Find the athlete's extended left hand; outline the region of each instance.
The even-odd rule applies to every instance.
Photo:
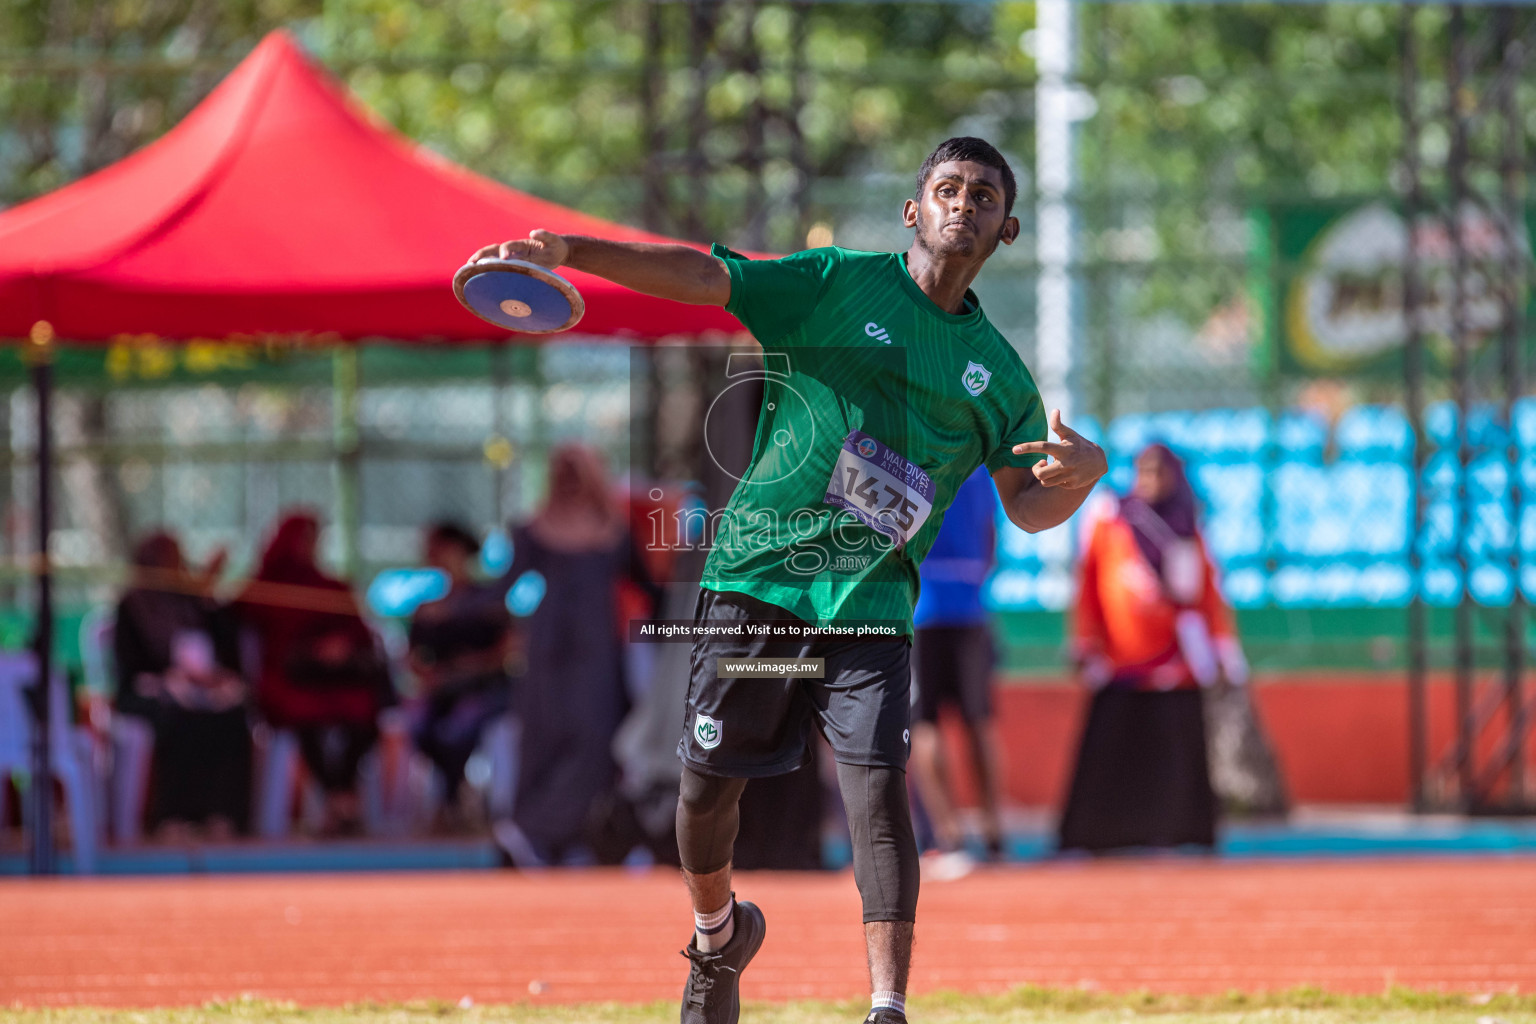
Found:
[[[1102,448],[1063,424],[1059,409],[1052,409],[1049,418],[1049,427],[1061,440],[1023,443],[1013,446],[1013,454],[1044,454],[1050,458],[1035,464],[1031,469],[1035,477],[1043,486],[1065,488],[1071,490],[1090,488],[1107,472],[1107,460]]]

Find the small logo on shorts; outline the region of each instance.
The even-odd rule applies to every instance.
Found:
[[[723,723],[700,713],[697,714],[693,732],[696,740],[701,747],[707,750],[716,748],[721,740]]]

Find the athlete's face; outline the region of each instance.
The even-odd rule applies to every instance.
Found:
[[[915,230],[917,243],[934,256],[978,257],[984,259],[994,251],[999,242],[1010,245],[1019,232],[1018,219],[1005,214],[1005,192],[1000,171],[987,165],[969,161],[949,161],[934,166],[918,200],[907,200],[904,207],[904,223]]]

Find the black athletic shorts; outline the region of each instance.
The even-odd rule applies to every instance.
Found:
[[[910,643],[904,639],[866,640],[774,640],[754,638],[696,639],[692,651],[683,737],[677,750],[684,763],[699,773],[726,777],[755,778],[787,773],[808,762],[810,729],[815,725],[828,742],[838,763],[905,770],[910,744]],[[697,605],[696,622],[798,620],[787,611],[744,594],[702,590]],[[718,678],[717,660],[721,658],[824,659],[824,678]]]
[[[927,627],[916,630],[913,646],[915,669],[913,676],[913,715],[918,722],[936,722],[941,704],[948,702],[957,706],[964,720],[970,723],[984,721],[992,716],[992,677],[995,666],[995,651],[989,628],[983,624],[968,626]]]

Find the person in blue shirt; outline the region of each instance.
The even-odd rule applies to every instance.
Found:
[[[993,564],[999,499],[984,467],[964,481],[920,570],[920,592],[914,613],[912,771],[942,854],[961,853],[964,836],[955,809],[937,720],[941,706],[951,703],[960,714],[982,802],[983,837],[993,860],[1002,857],[1002,838],[999,810],[1001,780],[999,750],[993,724],[992,676],[996,658],[981,591]]]

